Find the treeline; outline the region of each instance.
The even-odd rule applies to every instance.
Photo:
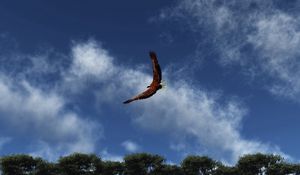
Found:
[[[5,156],[0,158],[0,166],[3,175],[264,175],[284,175],[291,174],[300,175],[300,165],[288,163],[281,157],[277,155],[259,154],[245,155],[239,159],[235,166],[227,166],[206,156],[188,156],[178,165],[173,165],[167,164],[165,159],[158,155],[143,153],[131,154],[124,157],[124,161],[120,162],[110,161],[104,161],[99,157],[93,154],[87,154],[75,153],[68,156],[62,157],[56,162],[49,162],[42,159],[22,154]]]

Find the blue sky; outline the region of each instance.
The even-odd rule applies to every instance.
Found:
[[[0,154],[27,153],[54,161],[60,156],[75,152],[95,153],[104,159],[119,160],[126,154],[137,152],[148,152],[162,155],[170,162],[178,163],[188,154],[207,155],[228,163],[234,163],[240,155],[259,152],[280,154],[291,161],[298,162],[300,155],[298,148],[299,143],[298,137],[300,117],[300,63],[299,56],[300,34],[299,1],[286,2],[274,0],[261,1],[257,0],[229,1],[217,0],[205,1],[201,0],[163,1],[80,1],[43,1],[32,0],[24,2],[4,1],[0,3],[0,134]],[[145,89],[151,81],[151,63],[147,52],[151,50],[156,51],[163,73],[163,77],[166,87],[149,99],[124,105],[123,101]]]

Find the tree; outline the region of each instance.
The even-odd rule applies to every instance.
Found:
[[[279,156],[275,155],[266,155],[259,153],[255,154],[249,155],[245,155],[238,160],[237,167],[239,171],[240,174],[243,175],[263,174],[267,172],[269,168],[282,161],[284,159]]]
[[[158,155],[153,155],[145,153],[136,153],[138,154],[133,154],[125,156],[124,161],[125,159],[125,174],[128,175],[143,175],[154,174],[159,171],[162,167],[162,162],[163,164],[164,160],[165,159]]]
[[[110,161],[106,161],[101,164],[103,164],[103,168],[102,175],[122,175],[124,174],[124,170],[125,168],[123,163]]]
[[[288,175],[286,174],[300,175],[300,165],[298,164],[292,164],[284,162],[280,162],[280,163],[275,164],[269,167],[266,174],[269,175]]]
[[[54,163],[50,163],[45,161],[40,158],[38,158],[37,157],[36,162],[37,160],[36,171],[34,175],[55,175],[59,174],[59,170],[57,164]]]
[[[36,171],[36,167],[37,163],[35,159],[28,155],[21,154],[17,155],[13,155],[4,157],[1,158],[1,167],[3,174],[4,175],[25,175],[32,174]]]
[[[292,172],[296,174],[294,175],[300,175],[300,164],[293,164],[291,165],[292,167]]]
[[[20,154],[18,155],[14,155],[3,157],[1,159],[1,169],[3,173],[3,175],[57,175],[58,173],[58,169],[56,165],[57,164],[49,163],[38,157],[34,158],[28,155]]]
[[[162,168],[157,171],[156,171],[155,175],[184,175],[183,170],[181,169],[182,168],[176,165],[162,165]]]
[[[215,169],[214,175],[237,175],[238,173],[238,169],[235,167],[231,167],[225,166],[220,164],[216,170]]]
[[[206,156],[188,156],[182,161],[181,166],[183,170],[186,175],[207,175],[212,174],[215,169],[216,171],[217,162]]]
[[[93,154],[87,154],[75,153],[68,156],[60,158],[58,162],[59,169],[62,174],[64,175],[68,175],[72,174],[77,175],[75,174],[86,175],[97,175],[101,173],[102,169],[102,162],[100,158]]]
[[[102,162],[100,158],[93,154],[87,154],[75,153],[65,157],[62,157],[55,163],[45,161],[41,158],[22,154],[6,156],[0,158],[0,168],[3,174],[4,175],[288,175],[286,174],[300,175],[300,164],[294,164],[286,162],[280,156],[274,155],[258,154],[245,155],[238,160],[237,164],[233,167],[223,165],[223,164],[205,156],[188,156],[182,161],[181,166],[175,165],[165,164],[165,160],[162,156],[143,153],[132,154],[124,157],[124,162],[120,162],[108,161]]]

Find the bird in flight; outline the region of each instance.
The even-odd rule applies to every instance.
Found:
[[[122,103],[127,104],[133,101],[138,100],[145,99],[150,97],[155,94],[158,90],[162,88],[161,81],[162,80],[161,69],[158,63],[157,57],[155,53],[155,52],[150,51],[149,54],[152,62],[153,70],[153,78],[152,83],[146,88],[148,89],[138,95]]]

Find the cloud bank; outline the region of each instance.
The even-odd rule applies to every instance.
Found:
[[[240,133],[243,117],[247,114],[247,110],[238,100],[224,100],[221,94],[215,92],[211,92],[189,84],[188,82],[169,79],[168,75],[173,73],[172,72],[163,72],[164,78],[169,87],[160,91],[153,97],[140,103],[134,103],[128,107],[128,112],[135,124],[145,129],[166,133],[175,139],[179,137],[181,142],[188,142],[184,138],[188,138],[198,145],[197,149],[198,153],[202,153],[201,150],[205,149],[207,154],[222,157],[227,154],[226,160],[236,161],[239,156],[244,154],[258,152],[278,153],[283,154],[278,147],[269,145],[261,142],[244,138]],[[104,85],[97,93],[104,94],[109,97],[104,99],[103,96],[95,94],[98,98],[99,106],[104,103],[109,104],[113,103],[110,99],[121,101],[127,98],[131,95],[139,92],[145,89],[147,84],[151,82],[152,76],[146,73],[142,70],[125,67],[113,62],[109,55],[103,56],[103,48],[92,41],[88,43],[81,44],[85,50],[79,52],[82,57],[87,59],[81,60],[89,62],[89,60],[100,59],[96,62],[102,63],[103,67],[97,66],[100,69],[104,68],[106,76],[101,77],[102,71],[98,71],[100,78],[94,80]],[[83,65],[89,65],[92,67],[85,67],[86,71],[93,69],[94,64],[80,63]],[[94,76],[94,71],[88,74]],[[110,65],[109,70],[106,68]]]
[[[102,134],[101,121],[97,120],[92,120],[87,116],[82,115],[79,111],[69,107],[74,103],[73,97],[82,94],[89,93],[93,95],[98,108],[105,112],[104,104],[114,107],[117,100],[119,106],[123,100],[145,89],[152,79],[152,75],[139,67],[128,67],[118,64],[116,59],[111,56],[99,43],[93,40],[85,42],[74,43],[68,56],[69,62],[65,69],[59,69],[57,81],[54,85],[46,88],[35,81],[35,83],[23,76],[22,81],[16,81],[4,71],[1,72],[0,85],[0,103],[1,123],[5,125],[7,135],[15,134],[12,140],[27,136],[31,138],[33,147],[32,154],[46,156],[66,154],[74,151],[87,152],[96,152],[102,150],[102,154],[108,159],[119,159],[120,157],[109,153],[98,146]],[[140,103],[135,103],[122,109],[133,122],[142,129],[165,133],[175,141],[188,146],[177,150],[192,153],[203,153],[229,161],[235,161],[243,154],[259,152],[276,153],[284,155],[279,148],[262,142],[245,138],[241,135],[242,119],[248,113],[241,101],[226,98],[219,93],[202,89],[183,80],[181,81],[171,79],[172,69],[163,72],[164,78],[169,87],[158,92],[155,96]],[[127,151],[132,152],[139,150],[139,146],[129,140],[122,144]],[[188,149],[190,145],[195,145],[192,150]],[[96,88],[89,87],[93,84],[97,84]]]
[[[46,146],[54,150],[47,150],[54,155],[64,154],[76,151],[85,152],[91,152],[95,150],[95,146],[94,144],[98,137],[95,137],[93,132],[97,131],[97,125],[94,123],[85,119],[72,111],[67,111],[64,106],[65,104],[64,98],[53,92],[45,92],[31,86],[28,82],[24,81],[19,83],[13,82],[7,78],[0,78],[0,93],[1,101],[0,105],[1,119],[0,117],[1,123],[6,126],[1,127],[6,129],[8,133],[15,133],[17,138],[20,137],[37,140],[35,143],[31,143],[33,148],[38,150],[37,152],[42,153],[44,152],[43,148],[39,146],[42,142],[44,147]]]
[[[13,144],[19,144],[20,139],[26,145],[21,152],[30,153],[37,156],[42,156],[53,161],[60,156],[75,152],[85,152],[87,153],[96,151],[96,143],[102,136],[102,128],[100,123],[90,120],[85,116],[83,116],[68,108],[68,99],[61,92],[63,85],[52,85],[56,83],[63,84],[65,83],[57,77],[58,81],[54,82],[48,79],[50,76],[54,76],[53,72],[61,74],[65,76],[66,73],[61,71],[60,69],[49,62],[47,54],[43,55],[27,55],[19,54],[14,59],[7,55],[1,57],[1,60],[9,60],[16,63],[15,69],[7,69],[1,66],[0,79],[0,98],[2,99],[0,103],[0,118],[2,131],[8,136]],[[8,141],[4,139],[0,146],[4,146]],[[26,64],[22,64],[22,61],[26,62]],[[50,81],[48,85],[47,80]]]

